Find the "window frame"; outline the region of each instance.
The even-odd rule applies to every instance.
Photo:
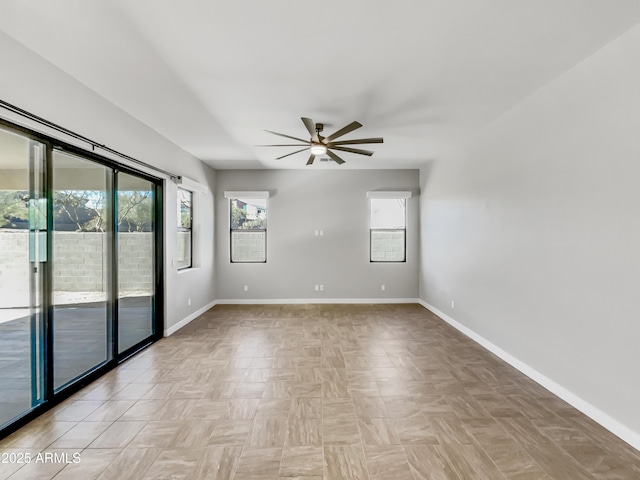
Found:
[[[186,192],[189,194],[189,228],[186,228],[181,225],[181,221],[177,226],[176,235],[183,231],[189,231],[189,260],[187,265],[177,267],[178,272],[193,268],[194,263],[193,258],[193,252],[194,240],[193,227],[194,215],[193,211],[194,203],[194,191],[187,188],[179,187],[177,189],[177,197],[178,218],[181,218],[181,209],[182,205],[179,191]],[[180,261],[176,261],[177,264]]]
[[[369,263],[389,264],[394,263],[407,263],[407,234],[408,212],[408,200],[411,196],[411,192],[405,191],[377,191],[373,192],[367,192],[368,203],[369,231]],[[372,200],[403,200],[404,228],[373,228],[371,223],[372,219]],[[373,258],[373,236],[375,232],[403,232],[402,260],[382,260]]]
[[[223,194],[228,200],[228,205],[227,216],[229,224],[229,262],[233,264],[263,264],[267,263],[267,251],[268,245],[267,238],[268,206],[269,192],[257,191],[246,192],[240,191],[230,191]],[[265,205],[265,228],[239,229],[234,229],[232,225],[232,202],[237,200],[243,201],[250,200],[263,200]],[[241,234],[244,233],[251,233],[262,232],[264,244],[264,259],[258,260],[234,260],[233,243],[234,232]]]

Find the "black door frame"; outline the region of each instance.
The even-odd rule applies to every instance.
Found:
[[[164,180],[109,158],[0,118],[0,128],[21,135],[29,140],[41,143],[44,147],[45,167],[42,197],[47,199],[47,261],[42,264],[44,270],[43,274],[42,336],[43,380],[44,386],[43,401],[12,420],[11,422],[0,427],[0,439],[4,438],[28,423],[111,370],[129,358],[163,337],[164,301],[164,255],[163,194]],[[154,236],[154,294],[152,300],[152,312],[153,330],[152,334],[121,353],[118,353],[117,336],[117,253],[115,204],[116,180],[111,181],[108,203],[111,209],[111,233],[114,237],[112,243],[111,270],[108,274],[110,283],[110,297],[107,301],[108,329],[107,341],[111,350],[111,358],[77,377],[55,393],[53,382],[53,304],[52,300],[53,270],[51,261],[53,252],[53,228],[52,153],[54,149],[70,153],[112,169],[112,180],[116,177],[116,172],[123,172],[149,181],[153,184],[155,198],[152,221]]]

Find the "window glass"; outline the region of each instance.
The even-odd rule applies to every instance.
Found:
[[[111,211],[108,204],[113,174],[109,168],[78,156],[55,150],[52,155],[53,246],[52,253],[53,275],[51,281],[53,307],[51,311],[53,322],[53,357],[54,389],[59,390],[86,372],[110,359],[109,338],[109,272],[112,246]]]
[[[370,228],[375,229],[404,229],[406,221],[405,208],[406,199],[370,199],[371,221]]]
[[[230,198],[231,256],[231,262],[260,263],[266,262],[266,238],[267,210],[266,199],[238,198]]]
[[[406,199],[402,198],[392,199],[370,199],[370,261],[375,262],[404,262],[406,259]]]
[[[192,221],[193,217],[192,210],[193,192],[179,188],[177,191],[177,269],[192,268]]]

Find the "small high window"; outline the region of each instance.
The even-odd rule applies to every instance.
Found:
[[[192,268],[192,252],[193,248],[192,227],[193,215],[192,210],[193,192],[178,187],[177,195],[177,269]]]

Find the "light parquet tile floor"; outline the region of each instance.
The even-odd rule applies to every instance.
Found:
[[[24,464],[0,463],[0,479],[78,479],[345,480],[423,480],[476,479],[499,480],[628,480],[640,478],[640,453],[422,308],[417,305],[256,305],[250,306],[217,306],[169,338],[163,339],[0,443],[2,454],[58,454],[57,461]],[[80,453],[80,463],[72,463],[73,453]]]

